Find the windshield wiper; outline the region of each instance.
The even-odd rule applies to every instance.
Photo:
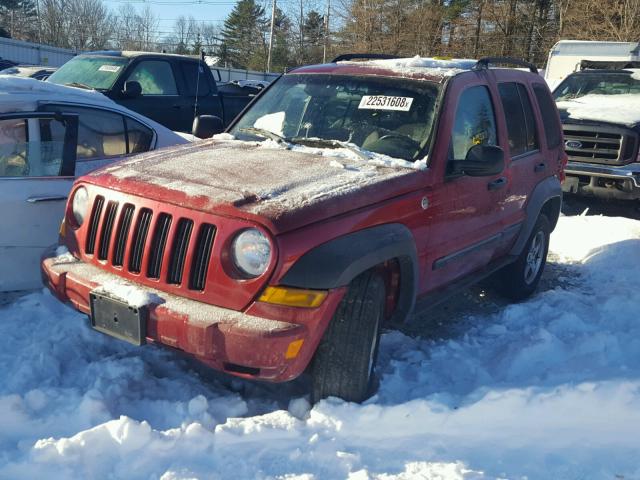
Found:
[[[262,128],[254,127],[248,127],[244,128],[240,128],[239,131],[245,133],[247,133],[259,136],[273,140],[277,142],[286,144],[289,141],[284,137],[268,130]]]
[[[94,88],[88,85],[78,82],[72,82],[70,83],[66,83],[65,86],[75,87],[77,88],[81,88],[89,90],[94,90]]]
[[[305,145],[305,146],[323,148],[321,147],[338,148],[344,148],[349,150],[356,154],[361,158],[365,160],[369,160],[369,157],[360,149],[358,147],[343,141],[326,139],[316,138],[296,137],[285,139],[291,143]]]

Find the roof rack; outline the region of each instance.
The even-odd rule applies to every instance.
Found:
[[[385,54],[369,53],[351,53],[340,55],[333,59],[331,63],[336,63],[342,61],[347,61],[356,59],[367,60],[380,59],[384,60],[389,59],[396,59],[401,57],[394,55]]]
[[[490,64],[505,64],[516,65],[522,67],[528,68],[532,73],[538,73],[537,67],[533,64],[520,59],[509,57],[484,57],[477,61],[476,65],[471,70],[477,70],[488,69]]]
[[[626,60],[622,61],[603,61],[585,60],[580,61],[580,70],[591,69],[605,69],[609,70],[632,69],[640,68],[640,61],[630,61]]]

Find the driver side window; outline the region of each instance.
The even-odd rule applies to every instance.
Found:
[[[449,160],[457,161],[464,160],[470,148],[476,145],[497,145],[497,134],[494,110],[488,88],[484,86],[474,86],[465,90],[460,97],[457,108],[453,127],[449,152]]]

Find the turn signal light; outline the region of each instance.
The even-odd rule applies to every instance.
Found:
[[[314,308],[321,305],[327,295],[326,291],[300,289],[285,287],[273,287],[271,286],[266,288],[258,300],[262,302],[281,305],[308,308]]]

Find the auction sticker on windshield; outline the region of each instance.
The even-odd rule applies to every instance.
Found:
[[[98,70],[101,71],[115,73],[119,71],[121,67],[116,65],[101,65]]]
[[[366,95],[362,97],[358,108],[361,109],[388,110],[405,111],[409,111],[414,98],[408,97],[377,95]]]

